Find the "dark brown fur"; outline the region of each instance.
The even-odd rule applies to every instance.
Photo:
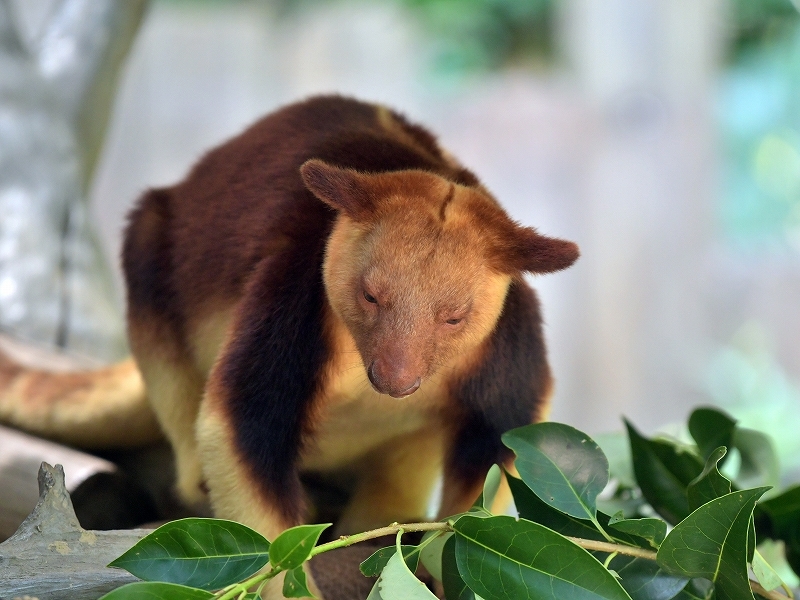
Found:
[[[578,257],[575,245],[545,237],[512,222],[471,173],[444,155],[431,133],[386,109],[340,97],[319,97],[278,110],[203,158],[181,184],[146,193],[130,217],[123,253],[132,346],[148,386],[162,383],[165,368],[191,389],[207,389],[201,408],[199,396],[173,415],[168,405],[156,411],[174,446],[196,417],[212,426],[205,439],[218,440],[219,451],[206,447],[203,461],[223,461],[220,466],[203,468],[218,516],[248,520],[269,534],[306,519],[304,493],[300,481],[301,452],[314,445],[330,380],[326,369],[336,361],[335,324],[340,317],[323,280],[323,262],[333,227],[343,219],[355,230],[372,228],[390,211],[417,211],[415,197],[438,203],[432,222],[419,233],[433,240],[455,202],[465,210],[463,244],[493,271],[511,278],[501,314],[467,367],[455,368],[444,393],[427,410],[432,431],[442,431],[445,448],[444,510],[457,510],[471,503],[490,464],[508,459],[499,439],[503,431],[541,418],[551,387],[537,298],[520,276],[522,271],[547,272],[567,267]],[[408,378],[433,372],[440,348],[447,348],[444,368],[459,355],[459,325],[443,325],[416,349],[413,337],[391,346],[390,329],[374,326],[375,318],[345,320],[359,351],[375,385],[394,390],[397,368],[386,360],[407,361]],[[198,362],[194,343],[199,329],[219,307],[231,307],[231,316],[209,372]],[[232,497],[237,494],[268,516],[262,521],[235,508]],[[470,314],[471,306],[447,308],[442,319]],[[371,303],[361,295],[350,311],[372,311]],[[378,359],[367,359],[379,344],[385,347]],[[224,460],[232,460],[231,469],[243,475],[225,473]],[[468,280],[472,273],[453,273],[451,278]]]

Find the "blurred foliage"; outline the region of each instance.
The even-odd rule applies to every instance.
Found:
[[[558,0],[387,0],[406,7],[418,18],[430,37],[432,49],[432,67],[439,73],[456,75],[489,70],[514,65],[538,66],[546,64],[553,58],[555,7]],[[274,0],[281,12],[309,9],[315,5],[345,0]]]
[[[800,15],[789,0],[732,0],[736,27],[728,67],[722,76],[720,91],[720,124],[723,158],[723,194],[721,212],[723,228],[730,241],[737,245],[771,250],[800,249],[800,113],[797,109],[800,104]]]
[[[789,0],[730,0],[732,7],[734,34],[731,46],[731,57],[734,61],[740,56],[771,42],[791,34],[800,22],[800,15],[796,9]]]
[[[800,438],[797,434],[800,429],[800,391],[797,384],[777,362],[769,333],[759,322],[751,321],[746,323],[737,331],[728,345],[721,349],[712,363],[706,382],[707,389],[715,404],[723,407],[745,427],[770,432],[783,470],[782,477],[785,481],[796,479],[800,471]]]
[[[402,0],[422,17],[428,28],[435,37],[437,50],[434,61],[437,68],[446,72],[493,69],[515,64],[541,64],[553,57],[553,29],[555,0]]]

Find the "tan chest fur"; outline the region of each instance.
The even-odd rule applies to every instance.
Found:
[[[398,399],[376,392],[368,380],[365,369],[352,337],[338,317],[329,317],[329,336],[332,352],[326,369],[323,388],[313,403],[311,435],[307,437],[301,457],[301,471],[330,471],[344,468],[396,438],[425,429],[436,428],[441,422],[440,414],[448,398],[443,376],[437,374],[427,379],[416,393],[406,398]],[[204,377],[208,375],[229,331],[235,305],[219,305],[204,311],[205,317],[196,321],[191,339],[196,368]]]
[[[427,428],[436,427],[441,421],[441,409],[447,401],[447,391],[442,377],[437,374],[423,382],[419,390],[409,397],[398,399],[376,392],[367,379],[366,371],[351,336],[338,319],[331,328],[333,353],[327,371],[324,388],[315,402],[312,433],[306,443],[301,459],[301,470],[328,471],[347,466],[393,439]]]

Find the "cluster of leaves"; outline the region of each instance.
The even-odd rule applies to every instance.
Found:
[[[395,544],[377,551],[361,565],[362,574],[378,578],[368,600],[433,600],[437,597],[414,576],[420,564],[439,582],[447,600],[563,599],[652,600],[751,600],[755,597],[784,598],[777,588],[792,593],[755,548],[766,537],[784,541],[791,566],[800,573],[800,485],[761,501],[769,487],[758,484],[775,476],[770,441],[760,433],[738,427],[730,417],[714,409],[702,408],[692,413],[688,426],[695,443],[646,438],[627,423],[635,484],[620,478],[610,484],[609,462],[603,451],[588,435],[560,423],[543,423],[512,430],[503,436],[504,443],[515,452],[517,477],[493,467],[486,478],[483,493],[471,510],[438,523],[397,525],[316,545],[326,525],[304,525],[287,530],[271,543],[242,524],[212,519],[185,519],[162,526],[112,563],[144,580],[118,589],[103,597],[108,600],[139,598],[186,600],[215,598],[223,600],[255,599],[268,580],[284,572],[283,594],[287,597],[310,597],[302,564],[317,554],[394,532],[398,535]],[[492,514],[490,508],[504,477],[511,490],[519,517]],[[428,531],[416,546],[399,543],[403,531]],[[601,492],[606,506],[621,502],[627,509],[610,516],[597,508]]]

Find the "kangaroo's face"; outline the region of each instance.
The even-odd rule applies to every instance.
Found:
[[[448,369],[459,357],[470,356],[490,334],[500,316],[510,280],[524,271],[546,272],[569,266],[577,257],[577,249],[573,243],[543,237],[512,222],[492,198],[477,189],[460,186],[428,172],[410,171],[371,175],[335,168],[318,161],[308,161],[301,170],[306,185],[317,196],[341,212],[327,245],[323,269],[326,292],[333,311],[342,319],[354,339],[370,382],[377,391],[399,398],[413,394],[427,378],[439,370]]]

